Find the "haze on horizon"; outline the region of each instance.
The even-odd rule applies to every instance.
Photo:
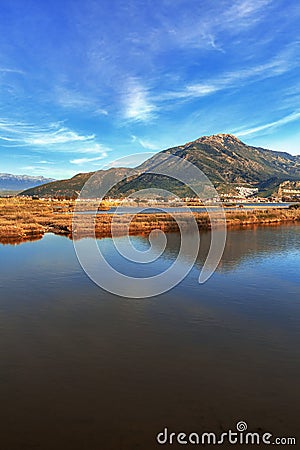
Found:
[[[153,152],[194,140],[203,135],[232,133],[248,144],[300,154],[300,38],[299,33],[300,3],[293,1],[287,3],[282,0],[221,0],[217,2],[189,0],[155,0],[151,2],[132,0],[86,0],[42,1],[26,0],[0,1],[1,10],[0,75],[1,102],[0,123],[1,172],[58,178],[65,178],[77,173],[97,170],[117,158],[134,153]]]

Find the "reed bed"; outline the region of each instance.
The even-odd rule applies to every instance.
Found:
[[[12,198],[0,198],[0,243],[20,243],[28,240],[39,239],[46,233],[53,233],[67,236],[71,239],[73,234],[72,223],[75,202],[60,200],[36,200],[14,197]],[[106,213],[97,215],[96,219],[89,215],[81,214],[78,224],[81,236],[111,237],[111,225],[114,220],[114,233],[120,235],[129,232],[129,234],[149,234],[152,230],[159,229],[166,232],[174,232],[180,230],[174,217],[185,227],[190,227],[190,216],[186,213],[174,213],[174,216],[165,213],[145,214],[140,213],[134,216],[126,214],[122,215],[115,215]],[[300,210],[294,209],[271,208],[265,209],[260,208],[256,210],[225,211],[227,227],[245,227],[263,225],[273,225],[291,222],[300,223]],[[199,229],[209,229],[211,225],[207,212],[193,213]]]

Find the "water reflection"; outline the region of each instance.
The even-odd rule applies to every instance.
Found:
[[[300,321],[299,238],[300,226],[281,226],[229,231],[227,246],[219,269],[209,281],[201,286],[197,282],[199,270],[209,246],[209,233],[202,234],[202,247],[196,267],[180,285],[164,295],[146,300],[123,299],[106,293],[93,284],[79,267],[71,240],[49,234],[41,240],[20,246],[1,246],[0,311],[1,446],[9,450],[32,449],[54,450],[142,449],[148,450],[156,448],[154,436],[166,426],[175,431],[219,431],[234,427],[237,420],[246,420],[251,429],[262,429],[277,435],[297,436],[299,428],[299,401],[298,388],[300,371],[299,354]],[[175,234],[169,234],[165,255],[144,272],[148,275],[171,264],[177,253],[180,238]],[[98,241],[117,267],[130,273],[137,269],[111,253],[111,239]],[[146,238],[133,237],[134,244],[141,250],[149,245]]]
[[[243,264],[252,260],[257,261],[285,255],[291,255],[300,251],[300,227],[297,225],[277,225],[279,226],[252,227],[248,227],[244,229],[232,229],[228,232],[225,250],[217,270],[219,272],[225,272],[233,270]],[[177,256],[180,248],[181,239],[179,233],[167,233],[167,244],[162,259],[154,265],[147,268],[149,275],[153,273],[152,268],[159,270],[160,266],[166,267],[168,263],[172,263]],[[196,262],[196,266],[200,271],[208,253],[211,242],[211,235],[209,231],[201,231],[201,241],[200,250]],[[101,249],[112,264],[119,261],[118,255],[113,252],[114,248],[110,239],[98,242]],[[133,245],[141,251],[146,251],[149,247],[149,243],[147,237],[143,236],[136,236],[131,238]],[[187,249],[193,248],[193,244],[197,241],[191,233],[186,239],[190,241],[187,245]],[[188,250],[183,255],[188,265],[192,261]],[[154,254],[156,250],[156,242],[153,238]],[[160,249],[160,244],[157,240],[157,248]],[[122,241],[123,237],[117,238]]]

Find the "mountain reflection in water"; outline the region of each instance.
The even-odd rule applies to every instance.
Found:
[[[198,276],[210,244],[210,233],[201,233],[201,251],[195,266],[185,280],[172,290],[155,298],[134,300],[114,296],[97,287],[83,272],[76,258],[72,243],[69,239],[47,234],[42,240],[15,246],[1,246],[0,310],[1,448],[14,450],[39,448],[43,450],[159,449],[154,437],[166,426],[172,431],[220,432],[235,427],[236,421],[245,420],[252,431],[261,429],[277,436],[298,436],[300,414],[298,387],[299,382],[300,292],[299,266],[300,262],[300,226],[283,226],[277,227],[260,227],[256,229],[230,230],[224,255],[217,271],[205,285],[198,285]],[[138,276],[147,276],[165,269],[175,260],[180,243],[179,235],[170,232],[166,250],[159,260],[139,270]],[[111,239],[101,239],[98,244],[119,270],[137,275],[136,266],[115,255]],[[135,236],[131,238],[136,248],[145,249],[149,246],[147,238]]]

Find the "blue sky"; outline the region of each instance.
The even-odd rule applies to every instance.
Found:
[[[95,170],[119,157],[129,154],[156,151],[193,140],[203,135],[218,133],[233,133],[246,143],[300,154],[300,3],[296,0],[125,0],[50,0],[0,0],[1,13],[0,18],[0,172],[50,176],[57,178],[69,177],[79,172]]]

